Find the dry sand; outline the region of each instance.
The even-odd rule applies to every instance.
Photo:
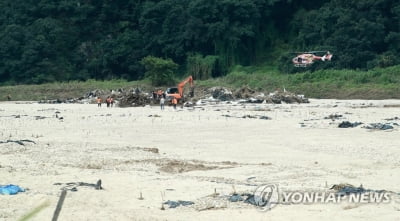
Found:
[[[400,220],[400,144],[399,127],[389,131],[369,130],[359,126],[355,128],[338,128],[338,124],[343,121],[370,123],[400,122],[396,119],[389,121],[383,119],[400,117],[400,100],[371,101],[353,100],[311,100],[311,104],[219,104],[173,110],[170,106],[161,112],[158,107],[126,108],[99,108],[93,104],[38,104],[34,102],[1,102],[0,107],[0,141],[29,139],[36,143],[26,142],[22,145],[12,142],[0,144],[0,185],[13,184],[26,188],[26,192],[15,195],[0,195],[0,220],[17,220],[45,201],[51,204],[35,215],[31,220],[51,220],[63,186],[54,183],[80,182],[95,183],[98,179],[102,179],[103,190],[80,186],[76,192],[68,192],[58,220],[297,220]],[[327,191],[331,185],[340,183],[363,184],[364,188],[393,191],[391,203],[382,204],[349,204],[344,202],[339,204],[279,205],[266,213],[253,206],[242,202],[236,203],[207,196],[216,192],[221,196],[231,194],[234,187],[237,192],[252,192],[260,184],[278,184],[280,188],[288,190]],[[162,200],[179,200],[194,201],[195,205],[161,209]],[[271,120],[240,118],[246,115],[269,116]],[[323,119],[331,114],[341,114],[344,118],[336,120]],[[63,119],[56,119],[56,110]],[[207,209],[211,204],[218,208]],[[141,192],[144,199],[138,199]]]

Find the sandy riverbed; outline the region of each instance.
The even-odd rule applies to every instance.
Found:
[[[311,100],[310,104],[215,104],[175,110],[168,106],[164,112],[157,107],[125,108],[99,108],[93,104],[38,104],[34,102],[0,102],[0,159],[0,185],[13,184],[26,188],[26,192],[15,195],[0,195],[0,220],[17,220],[42,203],[46,202],[50,205],[35,215],[31,220],[51,220],[62,188],[69,182],[95,183],[101,178],[104,190],[96,190],[92,187],[78,186],[76,192],[68,191],[58,220],[277,220],[400,220],[400,127],[394,126],[393,130],[370,130],[362,127],[370,123],[400,123],[400,100],[367,101],[359,100]],[[341,183],[347,183],[371,189],[391,191],[391,202],[383,204],[352,204],[346,203],[278,205],[265,213],[254,206],[243,202],[229,202],[223,198],[235,191],[239,193],[252,193],[259,184],[277,184],[280,189],[292,191],[329,191],[329,187]],[[193,201],[194,205],[160,209],[162,201]],[[338,128],[339,123],[346,120],[352,122],[363,122],[364,124],[354,128]],[[323,119],[332,114],[343,115],[339,120]],[[31,140],[22,144],[6,141]],[[242,118],[249,115],[256,118]],[[218,198],[212,196],[216,191]],[[143,199],[139,199],[141,192]]]

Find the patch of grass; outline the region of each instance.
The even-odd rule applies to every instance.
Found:
[[[306,72],[294,74],[282,74],[277,69],[268,66],[256,68],[254,67],[244,67],[236,66],[230,74],[220,78],[203,81],[196,84],[204,86],[224,86],[234,88],[242,87],[246,85],[254,89],[266,92],[271,92],[279,88],[288,90],[299,94],[303,94],[308,97],[317,98],[358,99],[381,99],[400,98],[400,66],[395,66],[387,68],[378,68],[367,71],[347,70],[320,70],[313,72]]]
[[[253,89],[266,92],[271,92],[276,90],[285,88],[287,90],[313,98],[361,99],[381,99],[400,98],[400,65],[386,68],[376,68],[368,71],[350,70],[320,70],[313,72],[306,72],[294,74],[283,74],[275,66],[267,65],[262,66],[235,66],[229,74],[223,77],[199,81],[195,80],[196,87],[206,87],[221,86],[235,89],[247,86]],[[121,80],[101,81],[90,80],[83,82],[56,83],[39,85],[28,85],[6,86],[0,87],[0,100],[6,100],[6,96],[10,94],[13,100],[32,100],[77,98],[95,89],[108,90],[131,87],[153,88],[148,80],[132,82]]]

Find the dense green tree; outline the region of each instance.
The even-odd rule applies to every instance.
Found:
[[[193,55],[189,55],[187,61],[187,70],[188,74],[194,77],[194,79],[203,80],[212,77],[213,72],[217,71],[216,68],[218,60],[218,56],[210,56],[210,55],[203,57],[203,56],[199,54],[195,54]]]
[[[267,62],[282,67],[283,72],[291,72],[295,69],[290,63],[291,56],[285,53],[289,51],[330,50],[334,55],[333,62],[320,62],[307,70],[326,68],[370,69],[378,66],[385,67],[400,64],[400,2],[395,0],[224,0],[217,1],[213,0],[95,0],[2,0],[0,6],[0,84],[37,83],[74,80],[122,78],[133,80],[145,77],[145,69],[141,61],[146,55],[177,62],[180,68],[173,73],[182,75],[192,71],[200,78],[224,75],[235,65],[253,65]],[[193,71],[200,65],[204,70]]]
[[[397,53],[391,49],[393,40],[397,38],[395,33],[399,33],[398,28],[391,26],[398,22],[398,13],[395,6],[397,1],[381,0],[376,1],[372,0],[359,1],[355,0],[333,0],[317,9],[301,13],[299,11],[295,17],[293,25],[298,32],[296,41],[300,49],[313,48],[327,49],[331,50],[336,54],[335,59],[335,66],[339,68],[372,68],[376,66],[380,56],[387,53],[387,51],[392,51],[391,55]],[[393,60],[392,64],[397,63]]]
[[[0,81],[4,82],[8,82],[15,83],[15,78],[14,73],[23,73],[22,67],[22,63],[21,56],[23,52],[23,46],[25,39],[25,31],[23,27],[19,25],[13,24],[11,25],[3,26],[3,30],[0,34]]]
[[[178,68],[178,64],[177,64],[170,59],[164,59],[152,56],[146,56],[139,62],[145,67],[146,71],[145,76],[151,80],[152,84],[157,86],[162,85],[174,84],[174,76],[175,72]]]

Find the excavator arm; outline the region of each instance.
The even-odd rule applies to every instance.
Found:
[[[190,76],[178,84],[178,89],[180,97],[183,97],[183,91],[184,87],[187,83],[191,83],[190,84],[191,89],[193,86],[193,78],[194,77]]]

